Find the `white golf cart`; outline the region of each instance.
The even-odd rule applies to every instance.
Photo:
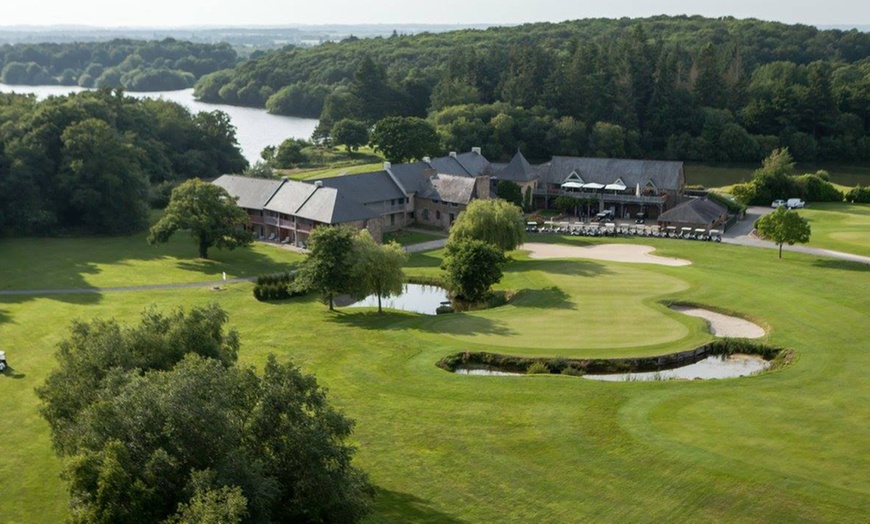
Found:
[[[5,370],[7,366],[6,356],[4,351],[0,351],[0,372],[6,371]]]

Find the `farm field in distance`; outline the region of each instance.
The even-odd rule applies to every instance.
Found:
[[[753,172],[760,167],[760,163],[751,164],[709,164],[694,162],[685,162],[684,169],[687,185],[701,185],[707,188],[721,188],[750,180]],[[819,170],[827,170],[831,176],[831,182],[840,186],[853,187],[858,184],[865,186],[870,185],[870,167],[861,165],[819,164],[810,164],[798,163],[796,167],[796,174],[813,173]]]
[[[112,317],[131,323],[149,306],[168,309],[218,302],[242,337],[241,363],[261,368],[269,352],[293,360],[327,387],[332,401],[358,422],[352,440],[359,449],[356,461],[380,488],[371,522],[578,522],[594,520],[862,522],[870,501],[870,428],[867,340],[870,336],[870,274],[866,266],[794,253],[779,261],[772,251],[731,245],[648,238],[617,240],[654,246],[658,255],[690,259],[691,266],[671,267],[578,260],[531,260],[516,250],[500,287],[518,291],[515,301],[502,308],[443,317],[345,308],[331,315],[313,296],[268,304],[255,301],[250,283],[234,284],[219,292],[207,288],[49,296],[0,296],[0,339],[13,369],[0,379],[0,394],[7,404],[0,425],[5,444],[0,463],[0,489],[13,504],[0,505],[0,522],[57,522],[67,517],[66,494],[34,391],[54,364],[53,351],[73,320]],[[689,348],[710,339],[703,321],[666,310],[664,302],[688,301],[739,313],[768,328],[766,343],[796,349],[797,361],[785,369],[753,377],[712,381],[603,383],[570,376],[484,377],[453,375],[434,366],[441,357],[459,351],[481,349],[511,354],[566,356],[643,355]],[[196,262],[188,239],[138,252],[136,237],[110,239],[75,239],[79,262],[24,266],[13,287],[49,288],[50,282],[152,284],[164,273],[170,281],[214,280]],[[253,251],[213,252],[213,263],[236,269],[234,275],[287,269],[299,255],[260,244]],[[438,275],[441,251],[413,254],[406,267],[407,274]],[[30,239],[3,239],[0,267],[11,267]],[[43,245],[43,258],[57,257],[71,249],[64,239]],[[540,236],[535,241],[587,244],[598,240]],[[109,259],[100,254],[99,244],[109,242],[118,254]],[[534,324],[553,315],[545,333],[536,333]],[[46,272],[49,284],[36,284]]]

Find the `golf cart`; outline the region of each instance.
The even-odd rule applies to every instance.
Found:
[[[6,371],[5,370],[7,366],[6,356],[4,351],[0,351],[0,372]]]
[[[636,218],[635,223],[638,224],[643,224],[645,223],[646,213],[642,212],[636,214]]]

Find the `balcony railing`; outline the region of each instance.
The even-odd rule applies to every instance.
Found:
[[[614,193],[603,193],[583,191],[572,191],[557,189],[536,188],[535,195],[542,196],[568,196],[579,199],[593,199],[597,201],[601,198],[606,202],[636,203],[645,204],[664,204],[666,201],[666,196],[662,195],[644,195],[638,196],[634,194]]]

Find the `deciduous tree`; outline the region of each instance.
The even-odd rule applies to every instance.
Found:
[[[433,155],[440,150],[440,139],[433,125],[425,120],[415,117],[387,117],[377,122],[371,134],[371,143],[376,151],[383,152],[388,161],[398,163],[416,159],[421,159],[425,156]]]
[[[787,210],[784,206],[780,206],[776,211],[760,218],[756,223],[756,227],[757,231],[760,236],[776,243],[779,247],[779,253],[778,257],[782,259],[782,247],[784,243],[791,245],[808,242],[811,234],[811,228],[807,220],[799,215],[796,211]]]
[[[340,145],[345,145],[347,151],[355,150],[369,142],[369,130],[367,125],[361,121],[349,119],[344,119],[335,123],[331,131],[332,137],[335,144]]]
[[[248,223],[249,219],[247,213],[236,205],[235,200],[221,187],[192,178],[174,189],[169,203],[162,217],[149,231],[148,242],[152,244],[165,242],[179,229],[188,230],[197,242],[200,258],[208,258],[209,247],[225,248],[230,250],[251,244],[253,238],[251,233],[240,227]]]
[[[467,239],[474,239],[484,241],[504,251],[513,250],[523,242],[525,231],[522,212],[520,208],[516,205],[501,199],[473,200],[465,210],[459,215],[451,228],[448,244]]]
[[[308,245],[310,252],[302,264],[300,274],[306,288],[318,291],[327,299],[330,311],[334,311],[334,298],[339,295],[353,291],[355,283],[354,261],[353,252],[354,244],[353,240],[355,232],[347,226],[337,227],[319,227],[314,229],[309,238]]]
[[[73,522],[165,522],[169,523],[296,522],[357,522],[369,512],[373,492],[365,474],[352,465],[354,449],[345,443],[354,423],[332,407],[315,379],[289,363],[280,364],[270,355],[261,376],[234,365],[238,339],[234,333],[222,333],[226,314],[214,305],[206,310],[168,316],[148,311],[141,326],[132,328],[101,320],[75,324],[72,337],[60,345],[59,364],[39,392],[58,452],[65,459],[64,476],[68,481]],[[214,354],[215,345],[231,351]]]
[[[476,302],[482,300],[493,284],[500,282],[503,275],[502,268],[507,260],[501,249],[489,243],[471,238],[464,238],[448,244],[442,268],[446,271],[452,292],[458,297],[470,302]]]
[[[354,239],[354,248],[353,253],[356,288],[354,295],[360,298],[373,294],[378,297],[378,313],[382,312],[382,298],[400,295],[404,287],[404,274],[402,267],[407,260],[408,255],[398,243],[392,242],[382,245],[377,244],[373,239],[368,231],[364,229],[359,232]]]

